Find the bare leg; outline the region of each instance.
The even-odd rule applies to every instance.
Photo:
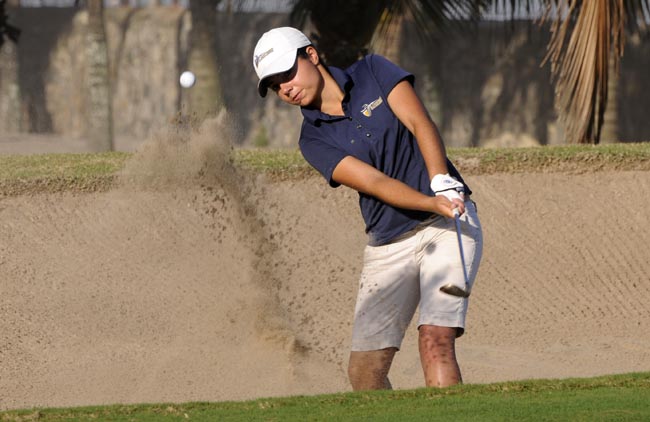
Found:
[[[426,385],[430,387],[444,387],[457,384],[462,383],[462,379],[459,366],[456,359],[455,350],[456,329],[452,327],[444,327],[428,325],[422,325],[419,329],[419,349]]]
[[[394,356],[397,350],[396,348],[388,348],[374,351],[351,352],[349,361],[348,374],[352,387],[354,391],[365,390],[393,389],[388,378],[388,373]]]

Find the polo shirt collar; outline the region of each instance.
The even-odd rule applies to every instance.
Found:
[[[348,73],[341,69],[336,67],[331,66],[326,68],[344,93],[343,104],[344,111],[347,107],[346,106],[349,101],[349,93],[354,83],[353,83],[352,79]],[[318,125],[319,121],[333,121],[343,119],[345,116],[334,116],[321,112],[320,110],[301,107],[302,114],[306,121],[314,125]]]

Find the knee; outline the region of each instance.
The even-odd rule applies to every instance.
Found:
[[[354,391],[361,390],[390,389],[391,387],[388,377],[388,373],[391,365],[392,359],[396,349],[385,349],[385,350],[369,352],[351,352],[348,368],[348,377]]]
[[[349,379],[353,386],[354,387],[355,380],[359,377],[359,375],[361,372],[359,363],[354,359],[353,359],[351,355],[349,362],[348,363],[347,374]]]
[[[348,365],[347,373],[350,384],[354,392],[355,391],[373,389],[375,374],[370,374],[370,368],[358,359],[354,359],[351,355]]]
[[[419,328],[419,334],[420,346],[426,349],[440,352],[453,351],[455,348],[456,328],[450,327],[443,327],[424,325]]]
[[[369,386],[376,384],[378,380],[382,378],[382,367],[375,361],[364,353],[358,353],[352,352],[349,360],[347,373],[350,382],[354,390],[358,390],[373,389]]]

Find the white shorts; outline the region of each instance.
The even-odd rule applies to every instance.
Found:
[[[353,328],[352,351],[368,351],[394,347],[399,349],[407,328],[419,304],[419,325],[433,325],[457,328],[457,336],[463,335],[465,325],[465,318],[468,306],[468,299],[453,296],[440,291],[440,287],[448,283],[465,286],[454,219],[436,216],[391,243],[380,246],[366,246],[364,253],[364,264],[359,285]],[[460,218],[464,257],[471,288],[474,282],[482,255],[482,231],[474,202],[468,199],[465,203],[466,211]]]

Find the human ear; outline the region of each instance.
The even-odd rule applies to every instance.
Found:
[[[307,55],[308,53],[309,59],[314,65],[318,65],[320,61],[320,59],[317,50],[312,46],[308,46],[306,50]]]

